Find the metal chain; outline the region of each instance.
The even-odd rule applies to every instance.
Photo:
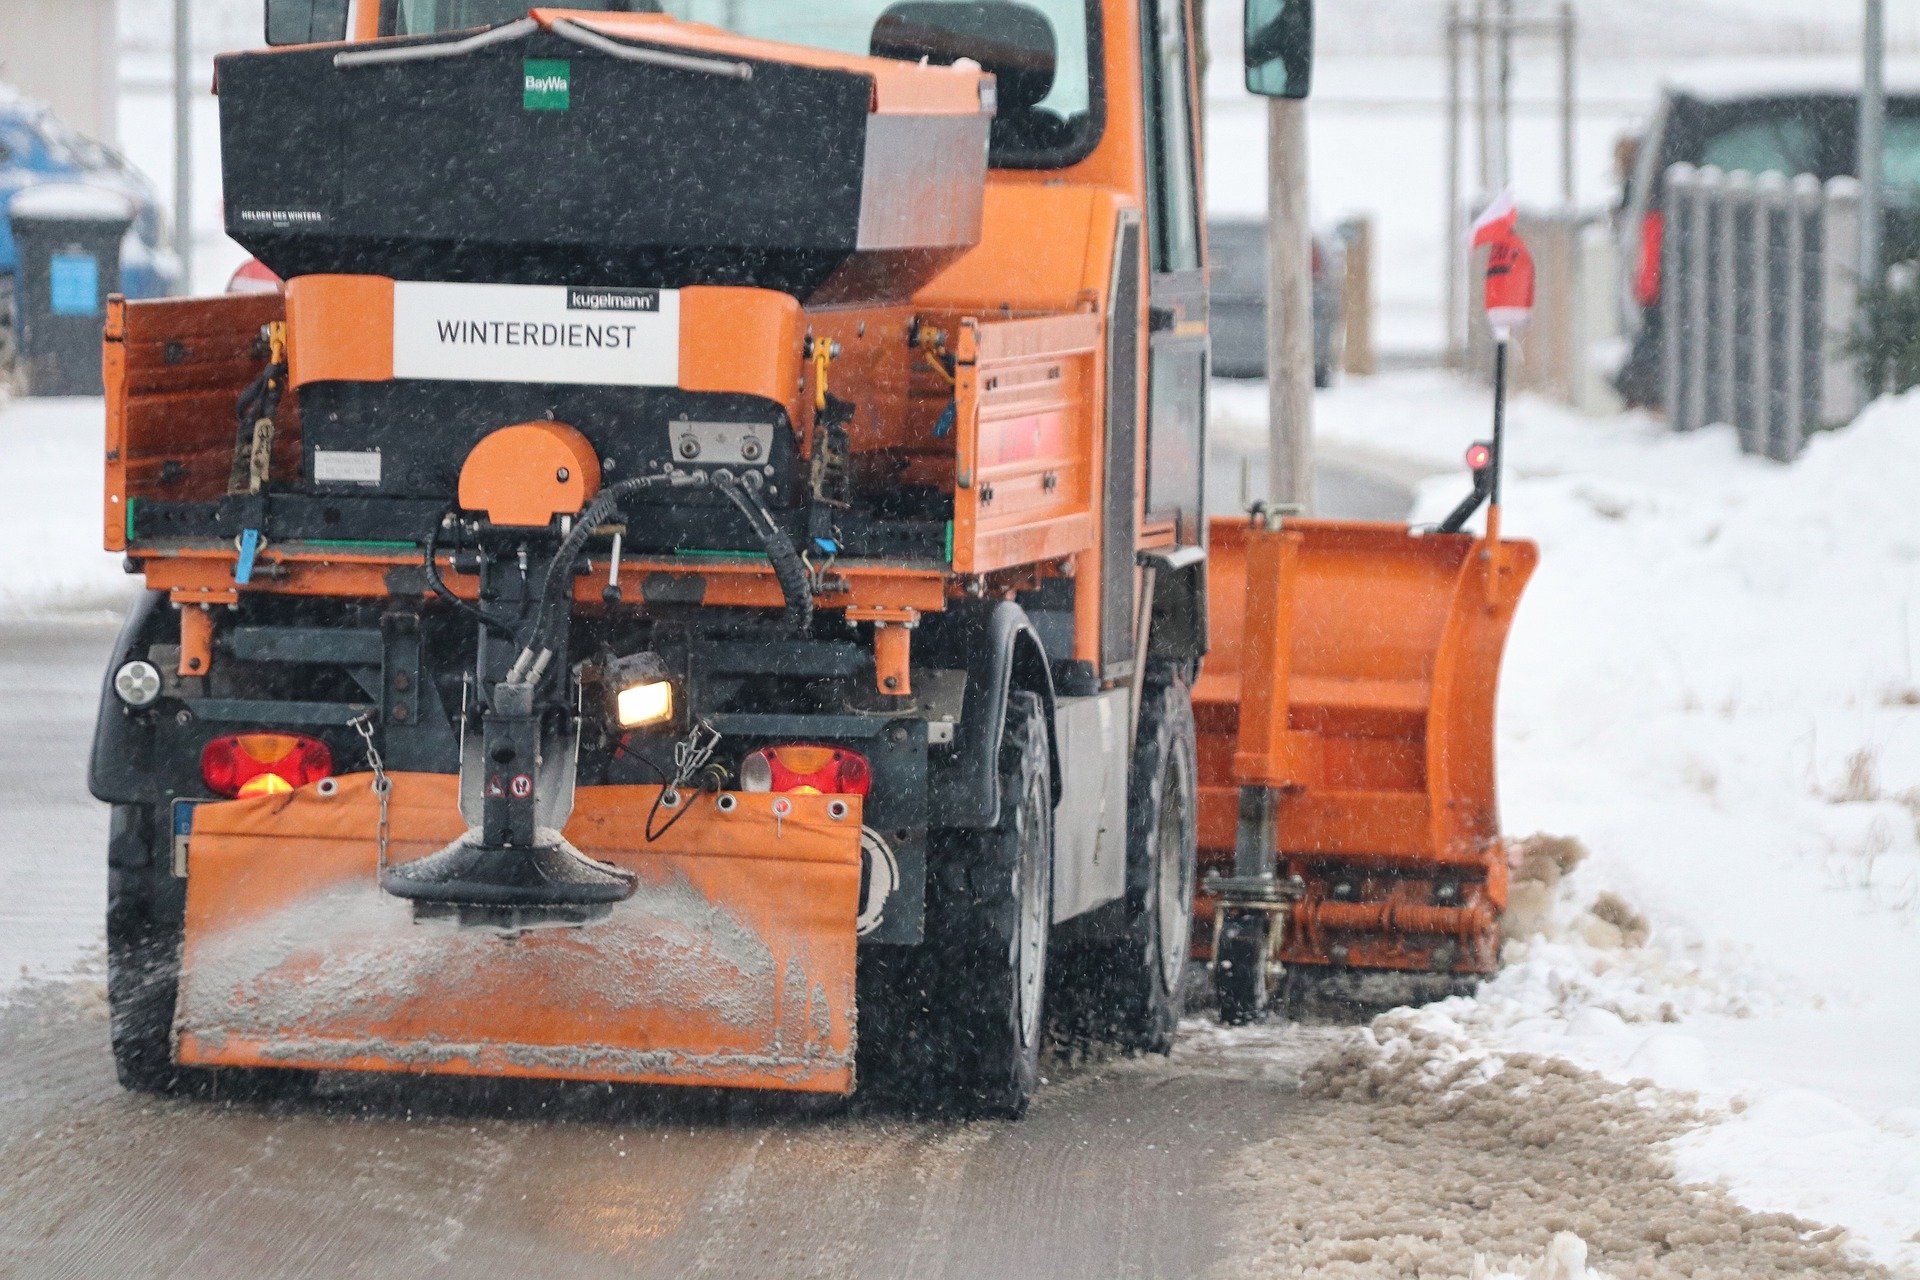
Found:
[[[391,790],[391,780],[385,771],[382,758],[375,743],[371,712],[365,712],[349,724],[363,739],[367,762],[374,775],[373,788],[378,801],[378,818],[377,837],[378,845],[377,866],[382,875],[386,869],[390,832],[390,817],[389,806]]]
[[[674,745],[675,776],[662,794],[670,808],[677,805],[680,798],[680,789],[688,784],[710,759],[721,738],[720,734],[705,719],[697,719],[690,728],[687,736]]]

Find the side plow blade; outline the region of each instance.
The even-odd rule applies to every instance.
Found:
[[[294,792],[198,807],[189,842],[186,936],[176,1021],[177,1053],[182,1063],[493,1075],[846,1092],[853,1088],[855,929],[860,870],[860,807],[857,797],[749,795],[692,798],[693,808],[651,844],[642,836],[657,787],[582,787],[565,834],[583,852],[636,874],[637,892],[594,924],[510,932],[414,918],[411,904],[379,890],[378,805],[370,776],[360,774]],[[397,862],[426,856],[462,833],[454,777],[393,775],[388,859]]]
[[[1485,540],[1466,534],[1415,534],[1401,525],[1289,519],[1276,529],[1223,518],[1210,525],[1210,650],[1195,688],[1202,782],[1200,836],[1203,864],[1224,877],[1215,883],[1273,918],[1269,959],[1289,968],[1473,975],[1490,972],[1497,964],[1497,920],[1506,903],[1507,871],[1496,806],[1494,758],[1495,696],[1506,634],[1538,553],[1530,542]],[[1197,903],[1196,937],[1212,935],[1215,902]]]

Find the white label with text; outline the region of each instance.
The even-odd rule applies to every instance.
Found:
[[[365,451],[351,451],[316,449],[313,454],[313,481],[322,484],[352,484],[378,486],[382,478],[382,455],[379,450]]]
[[[405,379],[647,386],[675,386],[679,379],[679,296],[676,290],[410,282],[396,282],[394,296],[394,377]]]

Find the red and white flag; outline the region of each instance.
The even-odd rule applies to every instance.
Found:
[[[1485,279],[1485,310],[1496,339],[1506,341],[1514,330],[1526,324],[1534,304],[1535,272],[1531,256],[1517,230],[1517,207],[1510,192],[1502,192],[1474,222],[1470,234],[1470,247],[1490,246]]]

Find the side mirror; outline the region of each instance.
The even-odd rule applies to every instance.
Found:
[[[1245,85],[1250,93],[1271,98],[1305,99],[1311,87],[1313,56],[1313,0],[1245,0],[1244,15]]]
[[[349,0],[266,0],[266,42],[271,46],[279,46],[344,41],[347,37]]]
[[[949,0],[902,0],[889,6],[879,17],[870,35],[869,52],[876,57],[949,66],[960,58],[971,58],[996,77],[997,112],[1005,119],[1038,107],[1051,91],[1056,77],[1057,43],[1052,24],[1041,10],[1012,0],[975,0],[971,3],[954,3]]]

